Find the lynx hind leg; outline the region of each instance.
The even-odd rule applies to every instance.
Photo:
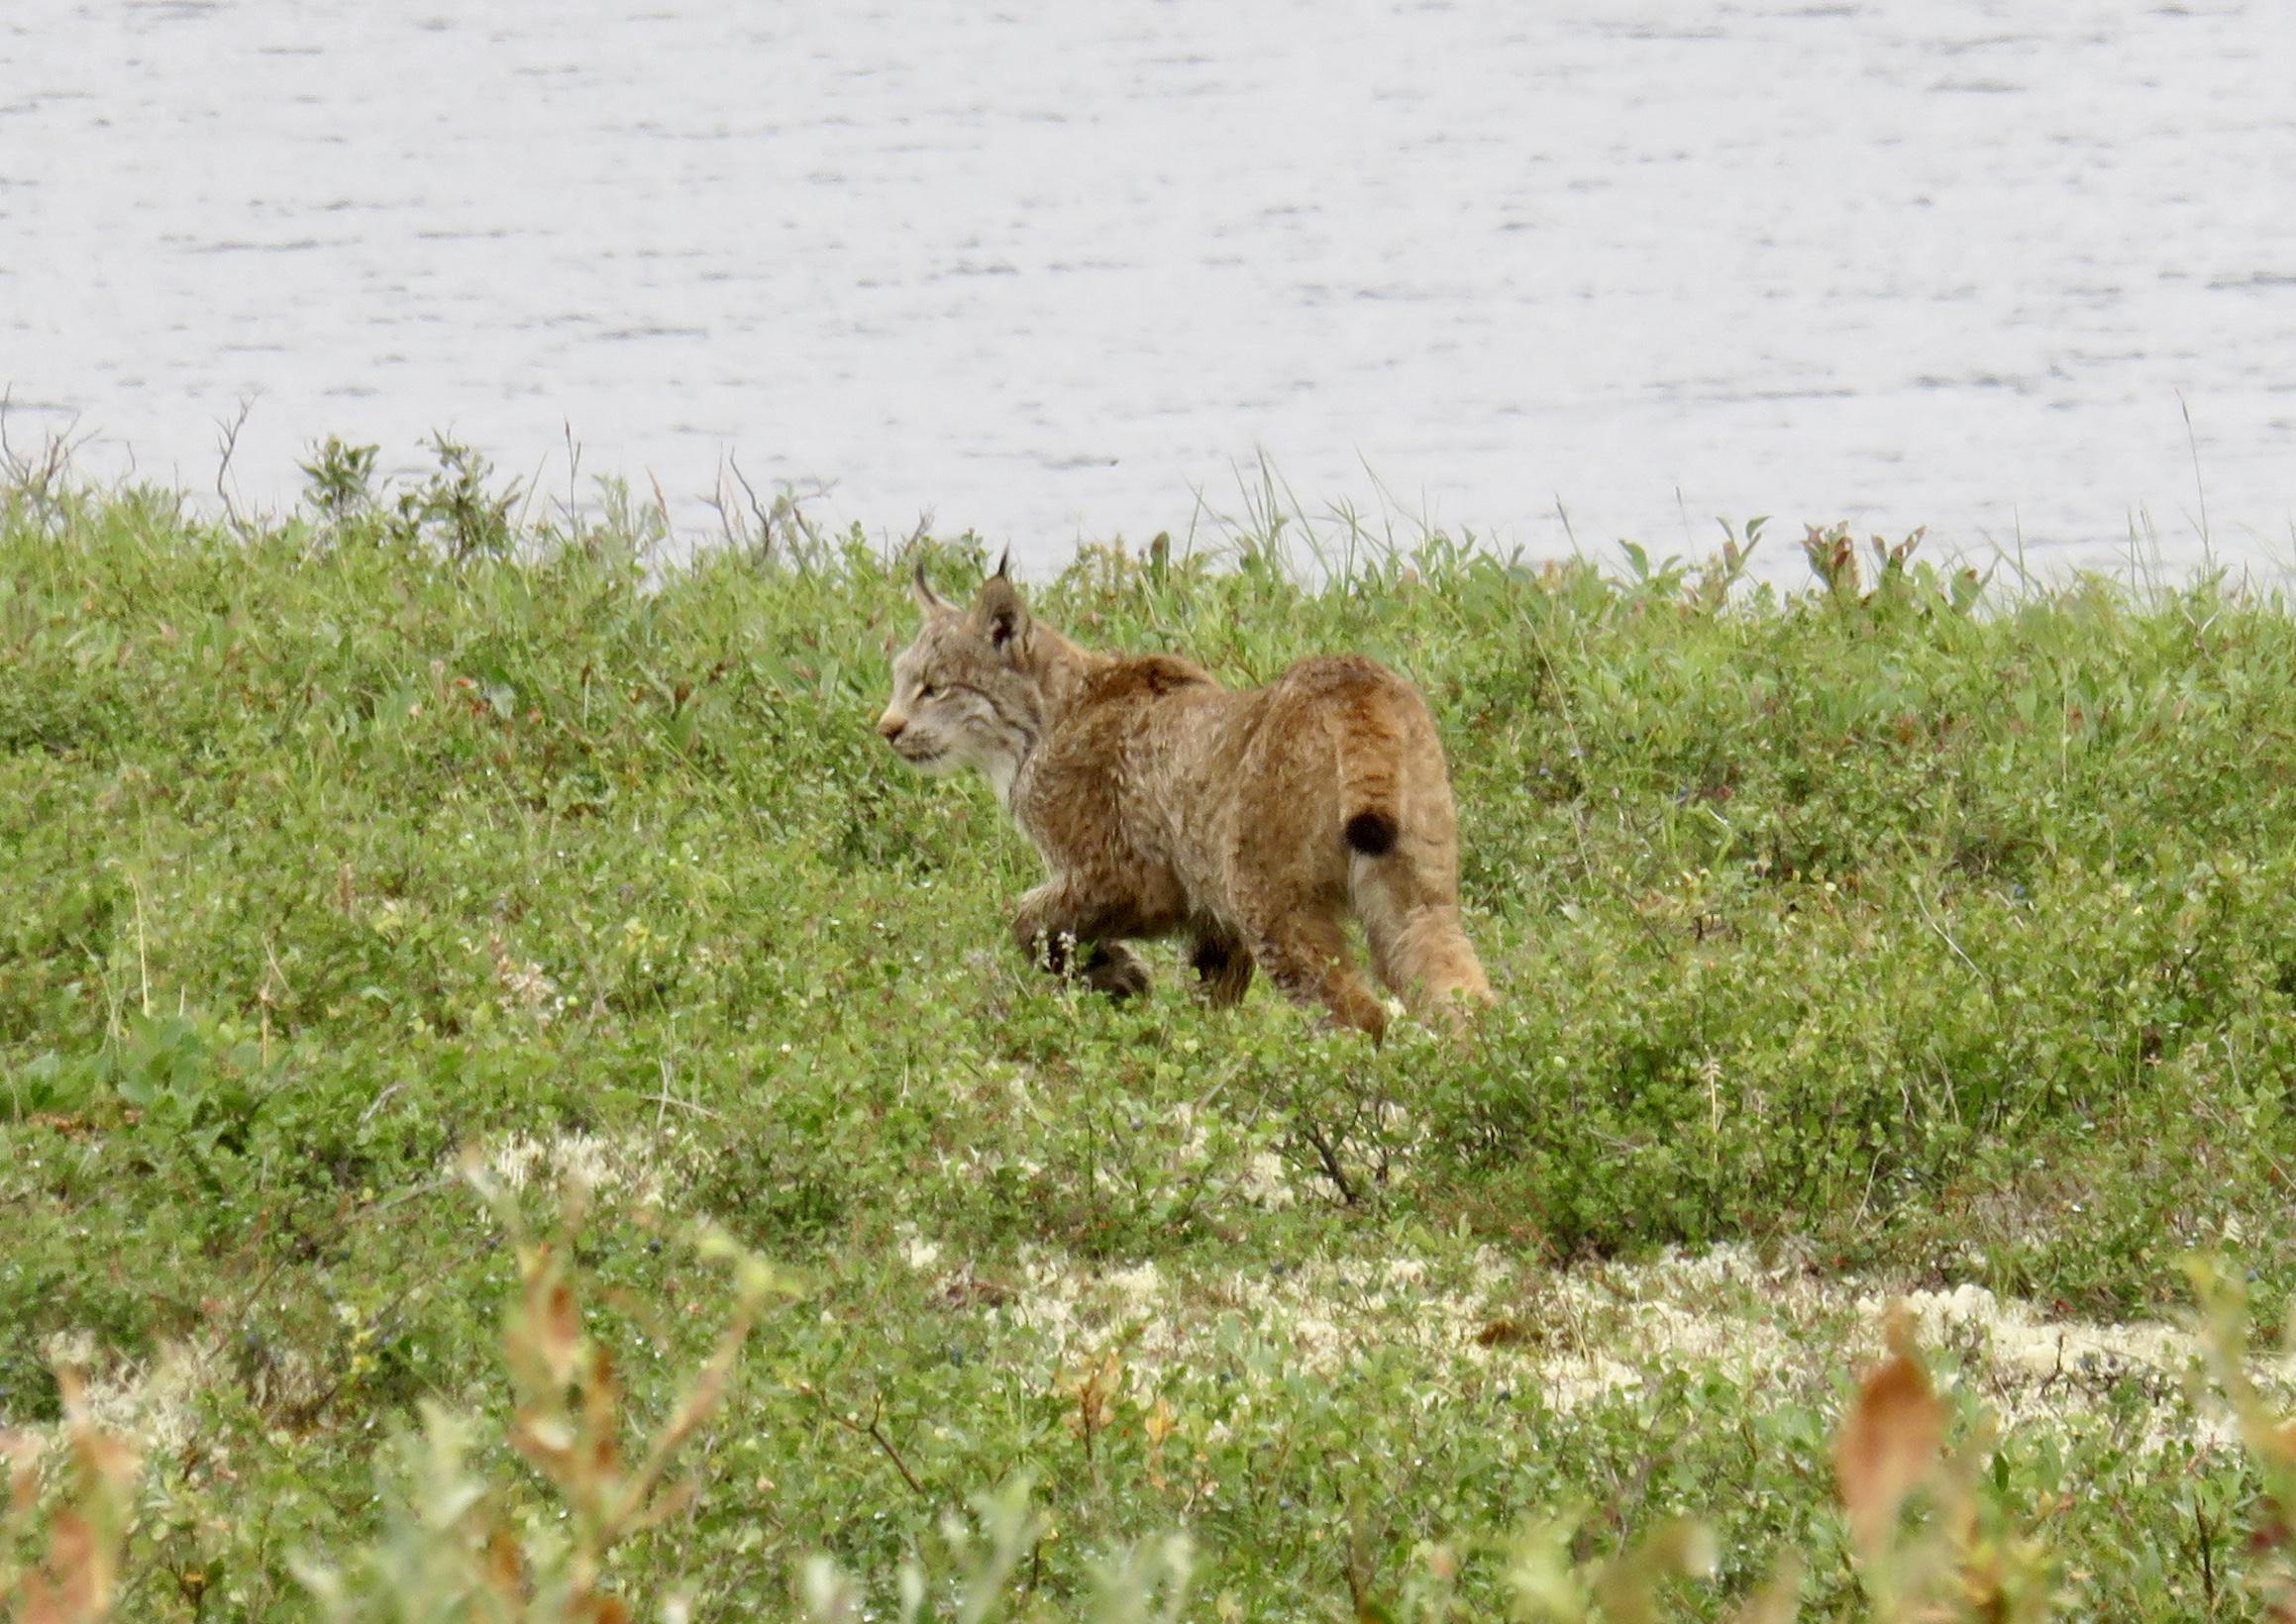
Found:
[[[1388,1017],[1386,1006],[1376,997],[1349,963],[1345,936],[1338,922],[1327,913],[1305,910],[1264,923],[1253,941],[1253,954],[1280,990],[1297,1004],[1323,1006],[1338,1024],[1368,1033],[1376,1040],[1384,1035]]]
[[[1215,931],[1199,934],[1191,947],[1190,964],[1199,975],[1199,990],[1212,1008],[1230,1008],[1242,999],[1250,984],[1255,968],[1251,954],[1240,939]]]
[[[1375,967],[1381,979],[1420,1016],[1439,1014],[1458,1027],[1477,1010],[1497,1001],[1475,952],[1464,933],[1456,906],[1432,905],[1410,910],[1391,939],[1372,938]]]
[[[1465,934],[1451,888],[1413,884],[1410,874],[1388,872],[1385,862],[1363,863],[1354,893],[1378,978],[1420,1016],[1440,1015],[1459,1027],[1473,1011],[1496,1001],[1476,952]]]

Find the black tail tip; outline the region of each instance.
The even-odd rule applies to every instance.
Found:
[[[1370,857],[1385,856],[1394,849],[1400,829],[1395,819],[1387,813],[1367,810],[1350,817],[1344,828],[1346,843],[1357,852]]]

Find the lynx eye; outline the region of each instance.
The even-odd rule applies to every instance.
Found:
[[[940,685],[932,682],[923,682],[918,685],[915,698],[919,701],[929,700],[943,691]]]

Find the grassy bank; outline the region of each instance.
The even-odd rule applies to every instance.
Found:
[[[2275,1514],[2180,1387],[2184,1252],[2227,1250],[2269,1322],[2296,1279],[2286,1174],[2296,1020],[2296,618],[2208,581],[2141,594],[2095,579],[2005,594],[1901,558],[1786,595],[1661,569],[1629,581],[1429,547],[1310,588],[1257,547],[1214,562],[1092,553],[1038,592],[1039,613],[1091,644],[1183,650],[1241,684],[1314,650],[1363,649],[1417,679],[1447,734],[1463,813],[1468,920],[1505,1002],[1468,1053],[1406,1029],[1382,1049],[1317,1032],[1263,987],[1231,1015],[1200,1011],[1167,953],[1156,996],[1118,1009],[1032,976],[1004,945],[1003,909],[1038,873],[984,784],[912,776],[868,727],[914,611],[877,551],[783,520],[758,544],[649,574],[639,508],[596,527],[526,527],[467,468],[385,501],[339,456],[298,517],[230,529],[185,517],[175,498],[18,480],[0,502],[0,1421],[52,1418],[58,1353],[86,1361],[108,1414],[150,1446],[127,1572],[130,1617],[293,1615],[308,1606],[288,1559],[375,1534],[377,1451],[425,1402],[500,1415],[499,1309],[519,1273],[501,1227],[453,1174],[467,1146],[541,1213],[569,1175],[596,1186],[577,1257],[635,1408],[657,1414],[717,1333],[727,1282],[678,1238],[704,1218],[793,1274],[801,1294],[764,1314],[722,1408],[689,1447],[701,1497],[616,1558],[631,1594],[689,1593],[696,1618],[780,1615],[811,1552],[869,1575],[888,1609],[895,1563],[942,1552],[942,1512],[1024,1472],[1049,1523],[1009,1581],[1028,1606],[1069,1613],[1109,1552],[1167,1529],[1194,1535],[1200,1615],[1292,1618],[1396,1601],[1448,1541],[1469,1597],[1497,1595],[1506,1561],[1477,1542],[1568,1508],[1583,1556],[1699,1509],[1715,1521],[1720,1573],[1674,1598],[1688,1616],[1720,1617],[1795,1549],[1808,1617],[1863,1616],[1826,1451],[1887,1295],[1913,1290],[1964,1438],[1988,1405],[2019,1424],[1982,1458],[1985,1515],[2041,1533],[2074,1606],[2117,1617],[2257,1616],[2245,1537]],[[498,1420],[469,1446],[498,1481],[521,1480]],[[949,590],[979,575],[979,548],[930,543]]]

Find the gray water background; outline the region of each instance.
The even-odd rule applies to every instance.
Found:
[[[291,503],[298,459],[324,434],[382,444],[388,465],[413,466],[422,434],[447,428],[551,492],[611,472],[663,489],[688,535],[703,533],[730,455],[757,485],[828,483],[812,512],[887,536],[972,528],[1041,566],[1083,541],[1211,533],[1243,511],[1264,456],[1309,514],[1352,504],[1375,528],[1463,527],[1537,556],[1631,535],[1657,551],[1710,551],[1723,518],[1929,528],[1937,546],[2106,566],[2218,558],[2275,572],[2296,556],[2296,13],[2288,0],[1501,4],[1261,0],[870,5],[495,0],[407,6],[370,0],[15,0],[0,16],[0,372],[16,447],[70,429],[83,468],[211,486],[219,422],[254,402],[229,474],[243,503]]]

